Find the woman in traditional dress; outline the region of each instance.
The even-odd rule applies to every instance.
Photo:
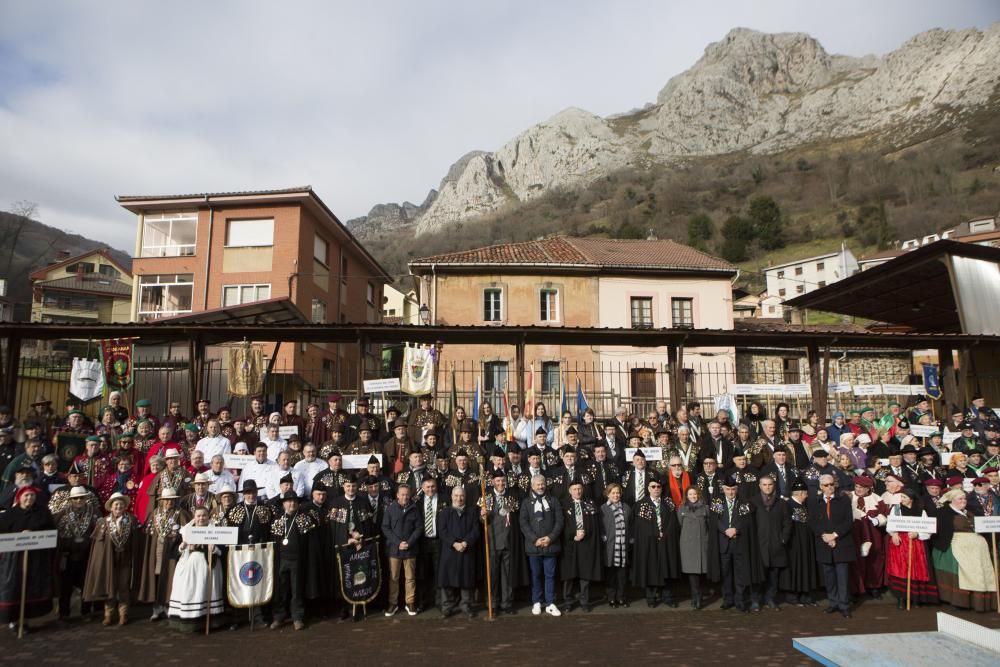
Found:
[[[154,604],[150,620],[154,622],[165,618],[170,597],[173,575],[179,553],[177,546],[180,541],[180,527],[189,519],[178,506],[178,495],[174,488],[166,486],[161,494],[156,508],[150,511],[143,528],[146,537],[141,572],[138,598],[140,602]]]
[[[750,438],[750,443],[754,442],[763,435],[763,422],[767,419],[766,412],[759,401],[754,401],[749,404],[749,409],[742,419],[740,423],[748,427]]]
[[[54,594],[52,583],[55,579],[54,558],[55,549],[41,549],[27,551],[27,576],[25,580],[25,618],[35,618],[43,616],[52,611]],[[45,506],[36,503],[39,492],[36,487],[28,485],[18,489],[14,496],[14,506],[0,514],[0,534],[48,530],[56,528],[51,515]],[[17,631],[22,590],[23,556],[21,551],[0,553],[0,623],[7,623],[12,631]]]
[[[628,576],[630,546],[633,542],[631,529],[632,513],[630,507],[622,501],[622,486],[617,483],[610,483],[606,489],[607,503],[600,507],[601,529],[601,539],[604,546],[604,564],[606,568],[607,594],[611,608],[628,607],[629,603],[625,597],[625,592]]]
[[[113,494],[104,506],[109,514],[98,521],[92,536],[91,546],[83,592],[83,600],[90,602],[104,602],[103,626],[112,626],[114,613],[117,608],[119,617],[118,626],[126,625],[133,592],[138,580],[137,573],[141,563],[143,540],[141,525],[136,517],[128,511],[130,499],[122,494]]]
[[[952,489],[942,496],[942,506],[937,512],[937,532],[933,538],[934,548],[932,556],[941,601],[956,607],[982,612],[996,610],[996,586],[990,554],[985,537],[974,532],[973,516],[966,509],[968,496],[960,489]]]
[[[193,545],[182,541],[176,546],[177,562],[173,574],[167,615],[170,627],[184,631],[195,631],[204,627],[206,615],[211,615],[210,626],[215,627],[222,626],[224,609],[223,592],[223,565],[220,548],[214,545]],[[210,522],[210,513],[207,507],[200,507],[194,510],[194,516],[188,526],[207,527]],[[209,588],[209,577],[208,554],[210,548],[212,552],[211,585]]]
[[[681,571],[688,576],[691,595],[691,607],[697,610],[702,608],[701,579],[704,574],[712,581],[718,581],[720,577],[718,546],[718,539],[710,531],[708,508],[698,487],[692,486],[687,489],[685,500],[678,508],[678,518],[680,526],[679,548],[680,552]]]
[[[838,455],[847,455],[851,461],[854,475],[860,475],[865,471],[867,462],[867,456],[865,451],[856,446],[855,437],[853,433],[843,433],[840,437],[840,445],[838,449]]]
[[[938,603],[939,598],[938,591],[930,565],[929,552],[927,546],[931,533],[905,533],[889,532],[887,543],[887,586],[897,598],[897,609],[904,609],[906,605],[907,589],[907,572],[910,572],[910,591],[911,601],[917,605]],[[905,488],[898,494],[899,504],[893,505],[888,515],[922,517],[927,517],[922,504],[913,490]]]
[[[787,505],[793,527],[787,544],[788,566],[782,570],[779,579],[779,588],[785,592],[789,603],[799,606],[816,606],[811,594],[819,585],[819,580],[815,550],[815,537],[809,525],[808,506],[809,487],[799,478],[791,485],[791,497]]]
[[[155,456],[149,459],[149,463],[151,472],[143,477],[138,487],[135,502],[135,515],[141,522],[145,522],[148,508],[152,498],[152,494],[156,489],[156,481],[160,473],[165,466],[165,460],[159,456]]]

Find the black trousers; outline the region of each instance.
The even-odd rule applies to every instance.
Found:
[[[422,609],[440,605],[441,601],[440,592],[436,584],[437,574],[441,551],[440,538],[433,538],[421,537],[418,564],[418,602]]]
[[[490,572],[492,604],[494,610],[498,609],[507,610],[512,607],[513,597],[513,587],[511,578],[512,568],[512,555],[510,550],[505,548],[500,550],[490,550]]]
[[[79,589],[81,593],[81,614],[86,615],[90,613],[93,607],[93,602],[84,602],[82,594],[87,566],[87,558],[76,560],[67,560],[60,572],[59,605],[58,613],[60,617],[68,617],[70,613],[71,598],[74,589]]]
[[[606,589],[609,602],[624,602],[628,575],[628,567],[616,567],[610,566],[606,568]]]
[[[457,605],[463,613],[468,613],[471,609],[473,593],[473,589],[447,587],[441,589],[441,610],[443,614],[448,615],[453,612]]]
[[[570,579],[563,582],[563,596],[567,605],[572,604],[574,600],[582,606],[589,606],[590,596],[589,597],[590,581],[585,579]],[[579,591],[577,595],[574,595],[574,589],[578,586]]]
[[[700,602],[701,596],[701,574],[689,574],[688,577],[692,601],[693,600]]]
[[[831,607],[844,611],[849,611],[850,607],[849,572],[849,563],[820,563],[828,599]]]
[[[277,577],[275,583],[275,601],[273,609],[274,621],[284,621],[290,614],[292,621],[304,621],[305,615],[304,593],[303,589],[302,572],[297,561],[281,559],[277,572]]]
[[[772,568],[765,568],[765,580],[758,585],[752,587],[752,602],[759,605],[763,596],[763,602],[767,604],[776,604],[777,590],[781,568],[770,567]]]
[[[738,569],[741,573],[746,569],[744,561],[745,557],[741,554],[729,552],[720,554],[722,581],[723,602],[730,605],[735,604],[740,606],[744,604],[746,589],[750,583],[745,581],[741,577],[737,577],[735,573]]]

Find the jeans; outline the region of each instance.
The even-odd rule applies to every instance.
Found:
[[[532,555],[528,557],[532,581],[532,601],[536,603],[555,604],[555,577],[557,561],[556,555]],[[543,584],[544,586],[544,600],[543,597]]]

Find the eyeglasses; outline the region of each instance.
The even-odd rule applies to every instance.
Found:
[[[658,484],[650,484],[649,483],[648,488],[652,489],[653,488],[660,488],[660,485]]]
[[[823,487],[832,487],[836,485],[833,483],[822,483],[818,486]]]

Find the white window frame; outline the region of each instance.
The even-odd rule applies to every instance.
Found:
[[[144,258],[151,257],[161,257],[194,256],[196,251],[198,227],[198,212],[182,212],[180,213],[170,213],[148,214],[143,217],[143,233],[140,245],[140,257]],[[160,244],[147,244],[147,234],[153,223],[165,223],[169,223],[168,240],[174,239],[173,229],[175,224],[180,223],[188,224],[193,223],[195,243],[187,244],[170,243]]]
[[[313,298],[311,302],[311,307],[310,318],[313,323],[318,323],[322,324],[327,322],[328,310],[327,304],[324,300],[317,298]],[[322,308],[322,318],[316,318],[316,311],[320,305]]]
[[[226,220],[225,239],[225,248],[262,247],[273,247],[274,241],[274,218],[232,218]],[[266,241],[262,238],[253,240],[239,239],[233,240],[231,237],[232,227],[234,224],[255,226],[257,232],[262,232],[264,223],[270,225],[270,234]]]
[[[561,321],[560,315],[559,288],[543,288],[539,290],[539,308],[540,306],[539,317],[541,322],[556,323]],[[551,300],[543,299],[547,295],[551,295]],[[548,313],[546,310],[545,302],[548,302]]]
[[[671,297],[670,303],[671,311],[671,317],[672,327],[694,327],[694,299],[691,297]],[[690,305],[690,322],[678,322],[676,316],[675,303],[686,302]]]
[[[147,311],[141,310],[143,303],[143,292],[144,288],[155,287],[164,287],[167,294],[171,287],[189,286],[192,290],[191,299],[192,307],[194,302],[194,285],[193,274],[147,274],[140,277],[137,311],[137,316],[152,319],[163,317],[168,317],[192,312],[192,308],[180,310],[168,310]],[[177,277],[181,275],[191,275],[191,281],[180,281]],[[151,275],[156,276],[156,282],[143,282],[143,278],[147,278]],[[172,276],[172,280],[168,280]]]
[[[654,308],[654,300],[652,296],[641,295],[629,296],[629,315],[630,327],[634,329],[651,328],[655,327]],[[649,321],[643,321],[637,322],[635,318],[635,304],[638,300],[649,304],[648,312],[649,316]],[[646,309],[640,309],[640,315],[646,314],[642,311]]]
[[[482,313],[484,322],[503,322],[503,309],[504,291],[502,287],[483,287]],[[487,310],[486,297],[488,293],[494,293],[498,295],[495,306],[492,302],[490,305],[490,315],[495,314],[491,311],[496,310],[496,317],[487,317]]]
[[[220,303],[222,307],[232,307],[260,301],[271,299],[271,283],[260,283],[258,284],[233,284],[223,285],[222,290],[222,295]],[[233,289],[237,290],[238,300],[234,303],[226,303],[226,293],[228,289]],[[245,289],[253,289],[255,298],[244,301],[243,294]],[[266,288],[268,294],[262,298],[260,295],[260,291]]]

